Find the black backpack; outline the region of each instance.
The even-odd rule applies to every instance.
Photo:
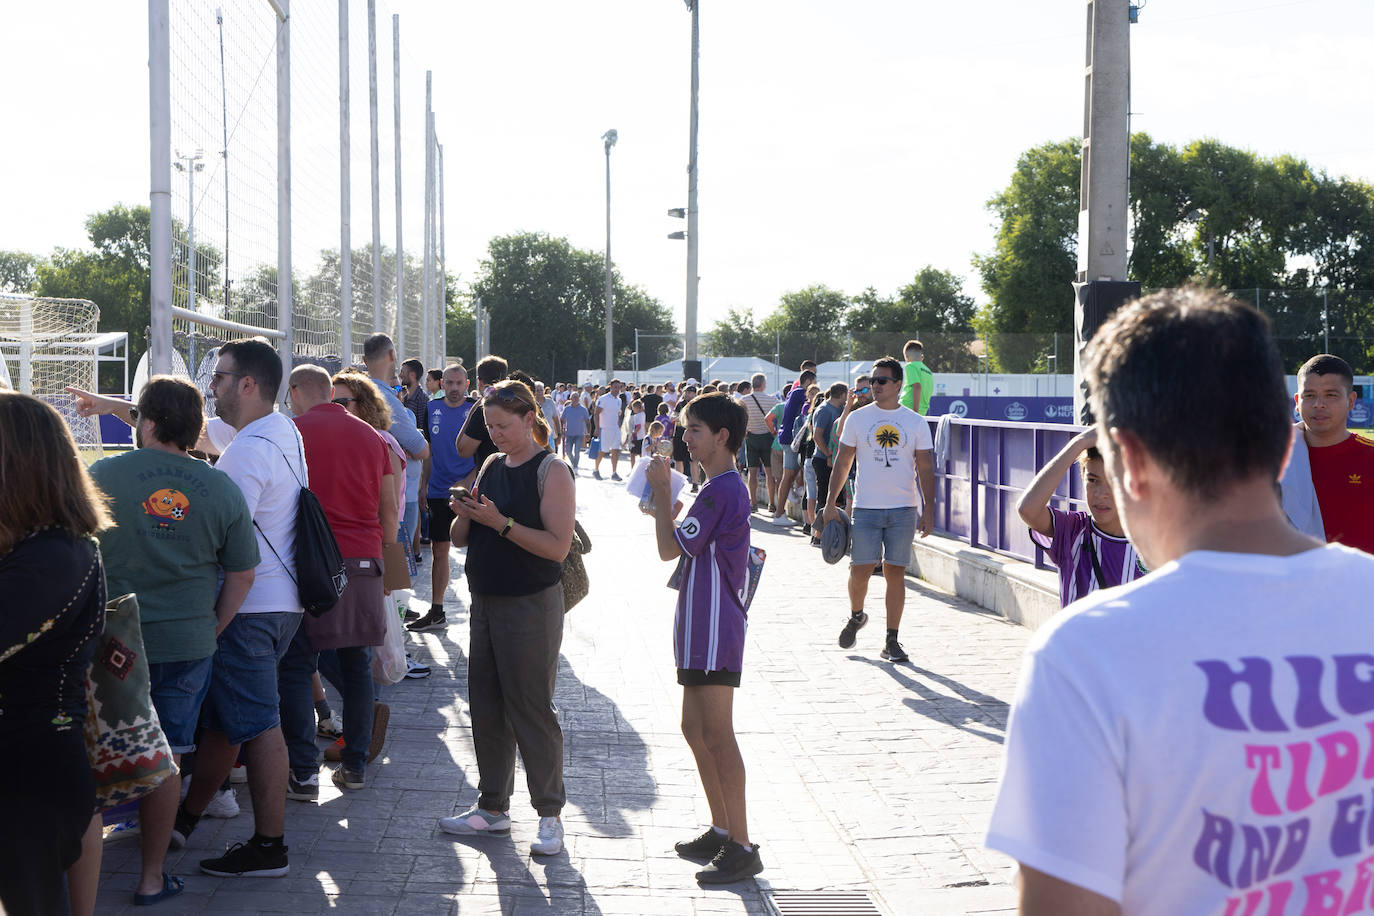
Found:
[[[295,545],[296,575],[291,577],[296,586],[303,609],[312,616],[319,617],[334,607],[347,585],[346,565],[326,516],[316,495],[300,479],[278,445],[265,437],[253,436],[273,443],[281,453],[288,467],[301,485],[298,498]],[[285,569],[284,562],[255,520],[253,524]]]

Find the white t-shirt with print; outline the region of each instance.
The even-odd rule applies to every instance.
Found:
[[[1028,647],[1009,724],[1004,771],[986,843],[1030,867],[1117,901],[1130,916],[1344,913],[1364,910],[1374,887],[1374,835],[1370,835],[1374,760],[1374,557],[1334,544],[1289,557],[1195,551],[1130,584],[1091,594],[1040,628]]]
[[[309,483],[302,442],[295,423],[275,411],[242,427],[226,446],[216,464],[216,468],[228,474],[243,493],[254,522],[260,558],[253,584],[238,613],[302,612],[294,577],[296,517],[301,485]]]
[[[595,404],[598,411],[598,430],[620,429],[620,412],[622,405],[621,399],[614,394],[609,393],[602,395]]]
[[[841,443],[856,448],[855,508],[880,509],[915,507],[919,505],[914,452],[934,449],[928,422],[909,408],[901,407],[884,411],[874,402],[852,412],[845,423]]]

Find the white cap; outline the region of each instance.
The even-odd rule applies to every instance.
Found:
[[[701,384],[694,378],[690,378],[686,380],[686,384],[690,386],[698,386]]]

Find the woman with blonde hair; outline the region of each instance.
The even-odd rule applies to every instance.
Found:
[[[12,827],[0,833],[0,911],[32,915],[66,911],[65,872],[81,857],[83,837],[94,822],[95,788],[82,732],[87,710],[86,677],[97,640],[103,630],[106,586],[100,550],[93,535],[111,525],[107,501],[90,477],[64,420],[52,406],[28,395],[0,389],[0,748],[0,807]]]
[[[527,385],[510,379],[496,385],[482,401],[488,430],[499,453],[489,458],[480,470],[471,495],[451,502],[456,518],[451,531],[453,547],[468,546],[467,576],[471,594],[468,687],[473,739],[479,770],[479,798],[466,812],[440,820],[441,830],[457,835],[504,835],[510,833],[509,805],[514,786],[515,751],[520,750],[532,803],[540,817],[537,839],[530,845],[533,854],[555,855],[564,847],[561,811],[566,801],[563,777],[563,738],[553,701],[563,627],[562,563],[569,551],[574,530],[574,482],[567,464],[546,450],[550,428]]]

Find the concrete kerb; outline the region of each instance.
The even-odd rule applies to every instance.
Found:
[[[979,605],[1013,622],[1034,630],[1060,610],[1057,574],[1048,570],[1039,570],[1028,564],[942,536],[933,535],[914,540],[911,573],[939,588]]]

